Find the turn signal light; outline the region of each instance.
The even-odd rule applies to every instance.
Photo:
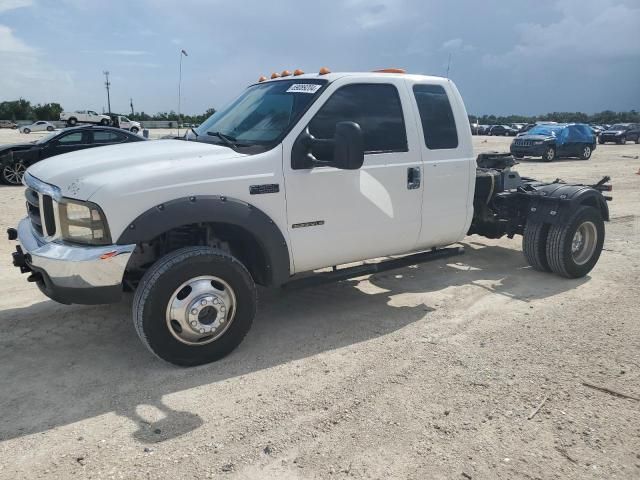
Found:
[[[326,67],[322,67],[321,69],[320,67],[319,74],[322,75],[323,75],[331,73],[331,71]]]
[[[381,69],[372,71],[375,73],[394,73],[403,74],[407,72],[403,69],[397,68],[388,68],[384,69]]]
[[[304,74],[304,72],[302,70],[298,69],[296,69],[293,74],[294,76],[298,76]]]
[[[258,82],[263,82],[267,80],[267,77],[263,76],[260,76],[258,80]]]

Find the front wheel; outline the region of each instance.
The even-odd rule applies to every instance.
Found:
[[[588,160],[591,156],[592,152],[592,147],[589,145],[584,145],[581,150],[580,153],[580,158],[584,160]]]
[[[2,168],[1,177],[2,181],[7,184],[12,185],[22,185],[22,179],[26,170],[26,168],[24,164],[20,162],[12,162]]]
[[[130,131],[132,132],[130,133],[137,134],[139,130],[137,127],[132,127]]]
[[[102,119],[100,122],[100,123],[102,126],[106,126],[109,125],[109,121],[106,119]]]
[[[623,145],[626,144],[627,139],[625,138],[627,137],[623,136],[619,139],[618,143]]]
[[[23,131],[23,133],[27,134],[31,133],[31,130],[28,128],[24,128]]]
[[[47,126],[46,130],[50,132],[52,132],[54,129],[55,128],[51,126]]]
[[[553,161],[556,157],[556,151],[554,147],[548,146],[545,150],[543,154],[542,159],[547,162],[549,162]]]
[[[186,247],[167,254],[159,260],[145,273],[135,293],[133,304],[133,321],[139,337],[151,352],[165,361],[182,366],[192,366],[208,363],[222,358],[239,345],[250,328],[256,311],[257,297],[255,284],[247,269],[234,257],[218,249],[207,247]]]
[[[75,126],[77,123],[77,119],[73,117],[69,119],[68,120],[67,122],[69,126]]]
[[[602,251],[605,233],[604,222],[598,209],[588,206],[580,206],[567,221],[550,227],[547,240],[546,255],[550,269],[559,275],[569,278],[581,278],[591,271],[596,264]]]

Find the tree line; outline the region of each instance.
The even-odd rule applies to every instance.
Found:
[[[504,116],[486,115],[479,116],[469,115],[470,123],[477,123],[481,125],[497,125],[517,123],[534,123],[537,121],[552,121],[560,123],[584,123],[597,125],[602,124],[627,123],[640,123],[640,112],[633,110],[625,112],[617,112],[608,110],[597,113],[589,114],[581,112],[556,112],[535,116],[513,115]]]
[[[60,114],[64,110],[61,104],[57,103],[33,104],[29,101],[21,98],[17,100],[0,102],[0,120],[27,120],[36,121],[40,120],[49,121],[54,121],[59,120]],[[173,111],[168,112],[160,112],[152,115],[144,112],[127,113],[119,112],[112,112],[123,114],[132,120],[141,121],[178,121],[178,114]],[[213,108],[209,108],[204,113],[196,115],[180,114],[180,121],[187,123],[200,123],[217,111]]]

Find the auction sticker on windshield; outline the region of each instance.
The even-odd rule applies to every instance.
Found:
[[[313,94],[317,92],[323,85],[317,84],[305,83],[303,84],[294,84],[289,87],[286,91],[286,93],[306,93]]]

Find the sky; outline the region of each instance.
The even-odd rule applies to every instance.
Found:
[[[221,108],[261,75],[299,68],[310,74],[325,65],[333,71],[364,71],[390,67],[403,68],[412,73],[446,76],[448,64],[450,78],[457,84],[470,114],[539,114],[556,111],[640,110],[640,0],[296,0],[257,1],[179,0],[93,1],[87,0],[0,0],[0,101],[24,98],[36,102],[59,102],[68,110],[87,109],[102,111],[107,105],[103,71],[111,72],[111,111],[128,112],[131,97],[136,111],[154,112],[177,110],[180,50],[189,53],[182,61],[182,113],[200,113],[211,107]]]

